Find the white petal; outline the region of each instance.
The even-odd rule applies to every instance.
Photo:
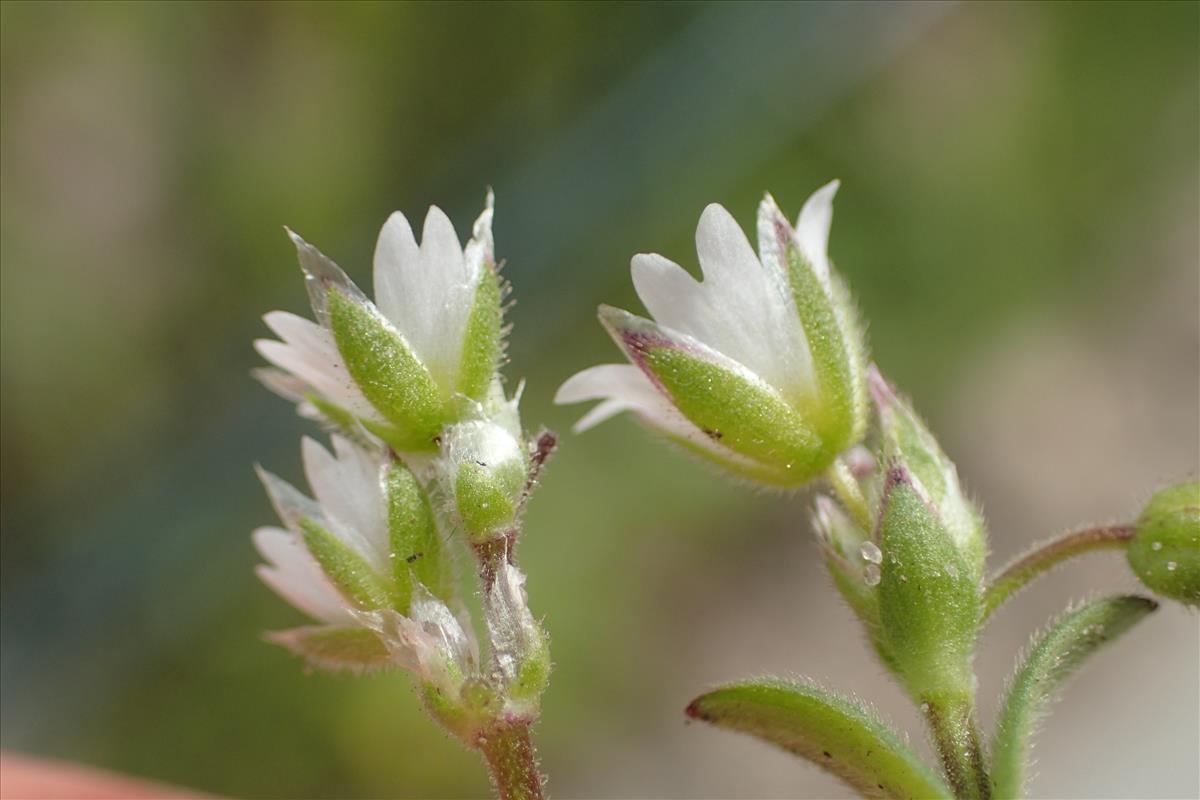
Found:
[[[679,266],[658,255],[636,255],[631,266],[636,289],[655,320],[662,325],[688,335],[741,364],[791,398],[806,393],[811,383],[811,361],[798,317],[779,271],[763,267],[740,227],[725,209],[716,204],[706,207],[696,231],[696,246],[705,281],[698,283]]]
[[[330,401],[361,417],[377,421],[383,421],[366,399],[345,368],[331,332],[310,320],[287,312],[275,311],[264,316],[264,322],[285,341],[257,340],[254,344],[260,354],[276,366],[293,374]]]
[[[609,397],[627,396],[640,403],[655,402],[656,390],[641,370],[631,364],[607,364],[590,367],[577,373],[564,382],[555,395],[554,402],[558,404],[566,404]]]
[[[257,567],[256,572],[264,582],[278,594],[297,608],[315,618],[333,624],[352,623],[354,619],[341,597],[303,546],[291,532],[277,528],[265,527],[254,531],[253,540],[257,550],[268,563]]]
[[[733,288],[744,281],[754,281],[760,268],[757,258],[744,232],[729,212],[718,204],[710,204],[703,210],[695,237],[697,253],[705,280]]]
[[[581,417],[572,427],[573,433],[582,433],[592,428],[626,410],[633,410],[637,407],[623,399],[609,398],[599,403]]]
[[[719,459],[754,471],[758,466],[754,461],[713,440],[679,412],[640,369],[629,364],[615,365],[598,365],[586,369],[568,379],[560,388],[555,397],[555,402],[561,404],[597,399],[603,399],[572,427],[577,432],[582,432],[623,411],[632,411],[642,423],[674,439],[686,441],[699,448],[711,452]]]
[[[633,257],[631,264],[632,279],[638,295],[650,315],[661,324],[697,336],[696,331],[705,330],[707,317],[711,312],[708,301],[708,294],[702,284],[698,282],[681,266],[658,254],[638,254]]]
[[[805,256],[814,266],[818,276],[828,287],[829,281],[830,265],[827,252],[833,211],[832,206],[833,199],[840,185],[840,180],[833,180],[813,193],[805,203],[797,219],[796,232],[800,247]]]
[[[376,298],[382,312],[403,336],[417,357],[429,370],[446,395],[453,390],[461,358],[466,325],[473,306],[479,272],[472,270],[479,260],[469,266],[452,223],[440,208],[431,207],[425,219],[420,246],[416,247],[408,221],[398,213],[389,218],[380,234],[375,255]]]
[[[411,341],[411,332],[406,329],[406,321],[412,321],[414,316],[411,306],[413,299],[413,287],[421,282],[421,264],[418,247],[411,227],[406,217],[398,210],[388,218],[379,234],[373,258],[375,303],[383,315],[390,320],[395,327]]]
[[[340,437],[333,436],[336,457],[310,437],[302,439],[302,457],[307,480],[326,517],[329,530],[382,574],[388,570],[388,535],[381,473],[382,465],[364,450],[356,447]]]

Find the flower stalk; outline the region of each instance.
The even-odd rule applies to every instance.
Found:
[[[959,800],[990,800],[992,792],[975,716],[973,697],[969,694],[928,695],[919,706],[929,728],[948,781]]]
[[[486,760],[497,796],[501,800],[543,800],[543,780],[538,763],[536,751],[530,733],[531,724],[517,719],[510,722],[502,721],[483,731],[476,740],[476,745]]]
[[[990,581],[984,596],[984,615],[985,619],[997,608],[1040,576],[1052,570],[1069,559],[1092,552],[1124,549],[1133,536],[1135,529],[1129,525],[1119,525],[1086,528],[1040,543],[1005,567]]]

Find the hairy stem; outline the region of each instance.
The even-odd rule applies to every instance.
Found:
[[[530,722],[522,720],[512,721],[502,721],[480,734],[476,742],[488,765],[496,792],[498,800],[543,800],[542,776],[539,771],[535,749],[530,734]]]
[[[866,499],[851,469],[841,457],[835,460],[826,473],[826,477],[836,495],[843,505],[852,515],[857,523],[870,534],[872,527],[870,513]]]
[[[991,800],[991,787],[977,726],[971,696],[923,697],[921,708],[930,729],[947,777],[956,797],[962,800]]]
[[[1003,569],[991,580],[984,596],[984,618],[1008,599],[1038,577],[1070,558],[1099,550],[1118,549],[1125,548],[1135,529],[1128,525],[1090,528],[1070,533],[1039,544]]]

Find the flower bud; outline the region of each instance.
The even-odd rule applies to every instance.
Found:
[[[898,395],[873,366],[869,373],[869,387],[878,412],[881,441],[881,463],[902,465],[909,474],[911,483],[924,502],[936,510],[939,519],[971,574],[982,576],[987,548],[985,531],[982,518],[961,487],[954,463],[945,455],[933,434],[915,412],[908,401]]]
[[[1127,553],[1130,566],[1144,584],[1154,592],[1192,606],[1200,606],[1200,481],[1178,485],[1162,490],[1155,494],[1138,519]]]
[[[982,612],[982,579],[985,544],[982,520],[960,488],[955,467],[908,404],[896,395],[877,372],[872,371],[871,388],[880,417],[883,478],[877,528],[882,559],[878,590],[881,639],[908,691],[916,698],[944,697],[946,692],[962,693],[973,691],[971,660]]]
[[[446,429],[443,440],[445,459],[443,480],[447,485],[459,518],[473,541],[480,542],[504,535],[512,526],[519,512],[528,477],[528,459],[519,435],[519,429],[494,420],[474,420],[453,425]]]

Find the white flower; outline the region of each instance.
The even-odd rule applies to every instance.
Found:
[[[501,287],[496,274],[492,233],[493,201],[489,191],[486,208],[475,223],[472,238],[463,249],[450,220],[437,206],[428,210],[419,246],[404,214],[392,213],[380,232],[374,256],[374,303],[368,300],[336,264],[289,230],[306,277],[317,322],[283,311],[270,312],[263,319],[281,341],[259,340],[254,343],[261,355],[283,372],[262,370],[259,377],[276,392],[303,403],[301,412],[311,417],[318,411],[344,430],[353,429],[346,419],[355,420],[399,450],[429,450],[440,429],[464,407],[485,402],[491,393],[502,343],[500,312]]]
[[[866,424],[865,354],[853,307],[826,254],[834,195],[839,183],[834,180],[807,200],[793,229],[767,194],[758,211],[758,255],[726,209],[714,204],[704,210],[696,232],[696,247],[704,280],[699,282],[680,266],[656,254],[634,256],[632,263],[633,284],[654,321],[602,306],[599,318],[633,364],[607,364],[584,370],[563,383],[555,399],[559,403],[601,400],[574,428],[583,431],[625,410],[632,411],[645,423],[708,458],[739,473],[775,485],[797,485],[822,472],[837,454],[861,440]]]
[[[424,679],[456,694],[460,680],[475,669],[478,648],[470,626],[461,624],[444,599],[433,594],[442,587],[421,585],[394,550],[404,542],[403,532],[389,528],[389,492],[396,483],[388,471],[406,468],[388,463],[383,457],[335,436],[333,454],[309,437],[301,443],[305,473],[316,500],[310,499],[276,476],[260,469],[260,476],[286,528],[266,527],[254,531],[254,544],[267,563],[256,568],[261,579],[287,601],[322,624],[273,634],[273,638],[318,665],[337,668],[358,668],[394,665],[413,670]],[[420,555],[432,559],[439,540],[436,530],[426,532]]]

